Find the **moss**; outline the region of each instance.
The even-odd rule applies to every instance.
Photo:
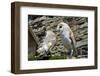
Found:
[[[63,55],[64,56],[56,56],[58,55],[50,56],[51,55],[47,56],[48,58],[48,60],[52,60],[61,59],[65,59],[67,58]],[[38,60],[33,53],[28,53],[28,59],[29,61],[34,60]],[[40,59],[43,60],[45,59]]]

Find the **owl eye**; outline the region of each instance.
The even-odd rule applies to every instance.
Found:
[[[62,28],[62,26],[58,27],[61,28]]]

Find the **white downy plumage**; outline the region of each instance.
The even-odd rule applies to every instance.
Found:
[[[42,46],[36,51],[41,55],[46,55],[47,52],[49,52],[49,48],[50,49],[55,45],[56,41],[56,36],[54,32],[50,30],[47,30],[46,33],[46,35],[44,39],[42,45],[41,43]]]

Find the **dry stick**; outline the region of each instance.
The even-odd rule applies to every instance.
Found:
[[[29,25],[32,25],[36,23],[46,19],[46,17],[44,16],[40,17],[35,19],[36,20],[31,20],[29,21]]]
[[[35,40],[37,45],[39,46],[40,43],[38,38],[36,36],[33,31],[32,26],[29,26],[29,31],[32,35],[32,36]]]

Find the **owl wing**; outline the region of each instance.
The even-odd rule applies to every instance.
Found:
[[[77,56],[77,50],[75,44],[76,46],[76,42],[73,32],[70,30],[71,31],[70,36],[70,38],[72,42],[71,42],[73,50],[73,55],[76,56]]]

